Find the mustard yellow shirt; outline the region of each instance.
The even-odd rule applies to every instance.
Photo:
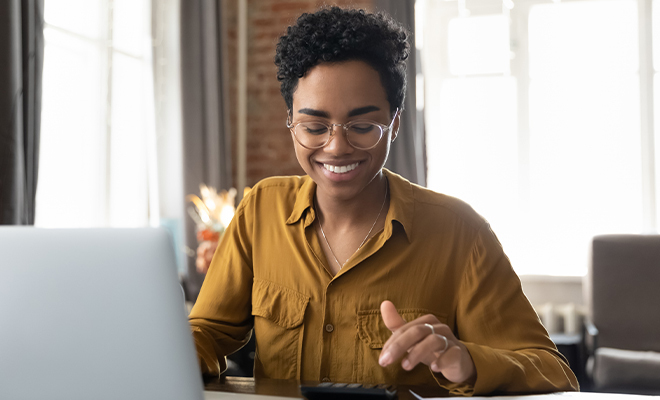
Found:
[[[333,278],[326,268],[327,262],[312,223],[315,218],[313,198],[316,186],[308,176],[269,178],[256,185],[241,203],[216,252],[197,301],[189,317],[203,373],[218,374],[226,368],[225,356],[237,350],[248,341],[253,326],[256,341],[255,376],[282,379],[320,380],[326,378],[337,382],[439,384],[455,394],[578,390],[576,378],[546,332],[522,290],[520,282],[502,248],[486,221],[464,202],[420,187],[384,169],[392,196],[384,229],[369,240]],[[430,313],[446,324],[467,347],[476,366],[477,376],[475,385],[453,384],[423,365],[406,372],[398,362],[384,368],[377,363],[382,347],[391,334],[382,321],[379,309],[381,301],[391,300],[407,322]]]

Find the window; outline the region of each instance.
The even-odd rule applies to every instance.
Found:
[[[132,227],[158,224],[158,207],[151,40],[151,6],[149,0],[47,0],[45,4],[45,41],[42,126],[40,149],[40,163],[37,199],[36,225],[44,227]]]
[[[596,234],[654,232],[657,225],[654,158],[656,153],[652,132],[643,127],[653,127],[654,112],[644,113],[644,106],[653,105],[652,82],[641,72],[640,61],[651,52],[651,41],[639,41],[649,36],[637,10],[650,5],[650,0],[599,0],[441,1],[417,0],[417,22],[422,25],[423,39],[421,51],[424,71],[428,166],[428,185],[431,189],[463,199],[488,219],[519,274],[559,275],[583,275],[587,272],[589,241]],[[660,16],[654,8],[654,22]]]

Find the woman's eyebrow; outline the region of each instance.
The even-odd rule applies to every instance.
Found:
[[[371,106],[367,106],[358,108],[352,110],[348,113],[348,117],[351,117],[368,113],[374,111],[378,111],[381,109],[380,108],[376,106],[370,105]]]
[[[379,107],[372,105],[368,106],[362,107],[351,110],[348,114],[348,117],[356,116],[368,113],[374,111],[379,111],[380,109]],[[326,118],[331,118],[327,112],[319,110],[308,108],[304,108],[297,111],[300,112],[299,113],[317,117]]]
[[[309,108],[303,108],[298,111],[299,113],[308,115],[313,116],[325,118],[329,118],[329,114],[325,111],[317,110]]]

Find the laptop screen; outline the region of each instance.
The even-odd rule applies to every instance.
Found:
[[[168,233],[159,229],[44,229],[28,227],[0,227],[0,398],[15,399],[202,399],[203,386],[184,306],[184,301],[176,270],[173,248]]]

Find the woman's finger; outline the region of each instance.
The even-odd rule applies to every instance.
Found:
[[[466,348],[456,345],[451,347],[434,362],[431,365],[431,370],[437,373],[441,373],[449,380],[453,382],[463,382],[471,378],[474,373],[474,365]]]
[[[406,333],[410,329],[417,329],[416,327],[420,325],[423,326],[427,323],[434,325],[441,324],[436,317],[431,314],[427,314],[403,325],[393,332],[392,336],[387,340],[383,347],[383,352],[385,352],[391,344],[399,340],[398,338],[402,335]],[[426,327],[427,333],[431,331]]]
[[[461,350],[460,346],[456,345],[451,345],[448,349],[437,356],[433,358],[435,358],[430,364],[431,369],[435,372],[441,372],[450,368],[460,363],[461,355]]]
[[[438,360],[438,356],[445,352],[450,345],[449,342],[445,336],[438,334],[430,334],[418,343],[402,361],[402,367],[407,370],[411,370],[420,363],[430,365]]]
[[[432,334],[432,330],[427,325],[420,323],[409,323],[394,333],[390,339],[386,343],[383,347],[379,361],[381,366],[385,366],[390,364],[396,360],[400,359],[427,337]]]
[[[383,321],[388,329],[393,332],[394,332],[406,324],[406,321],[401,317],[393,303],[388,300],[384,300],[381,304],[380,308]]]

